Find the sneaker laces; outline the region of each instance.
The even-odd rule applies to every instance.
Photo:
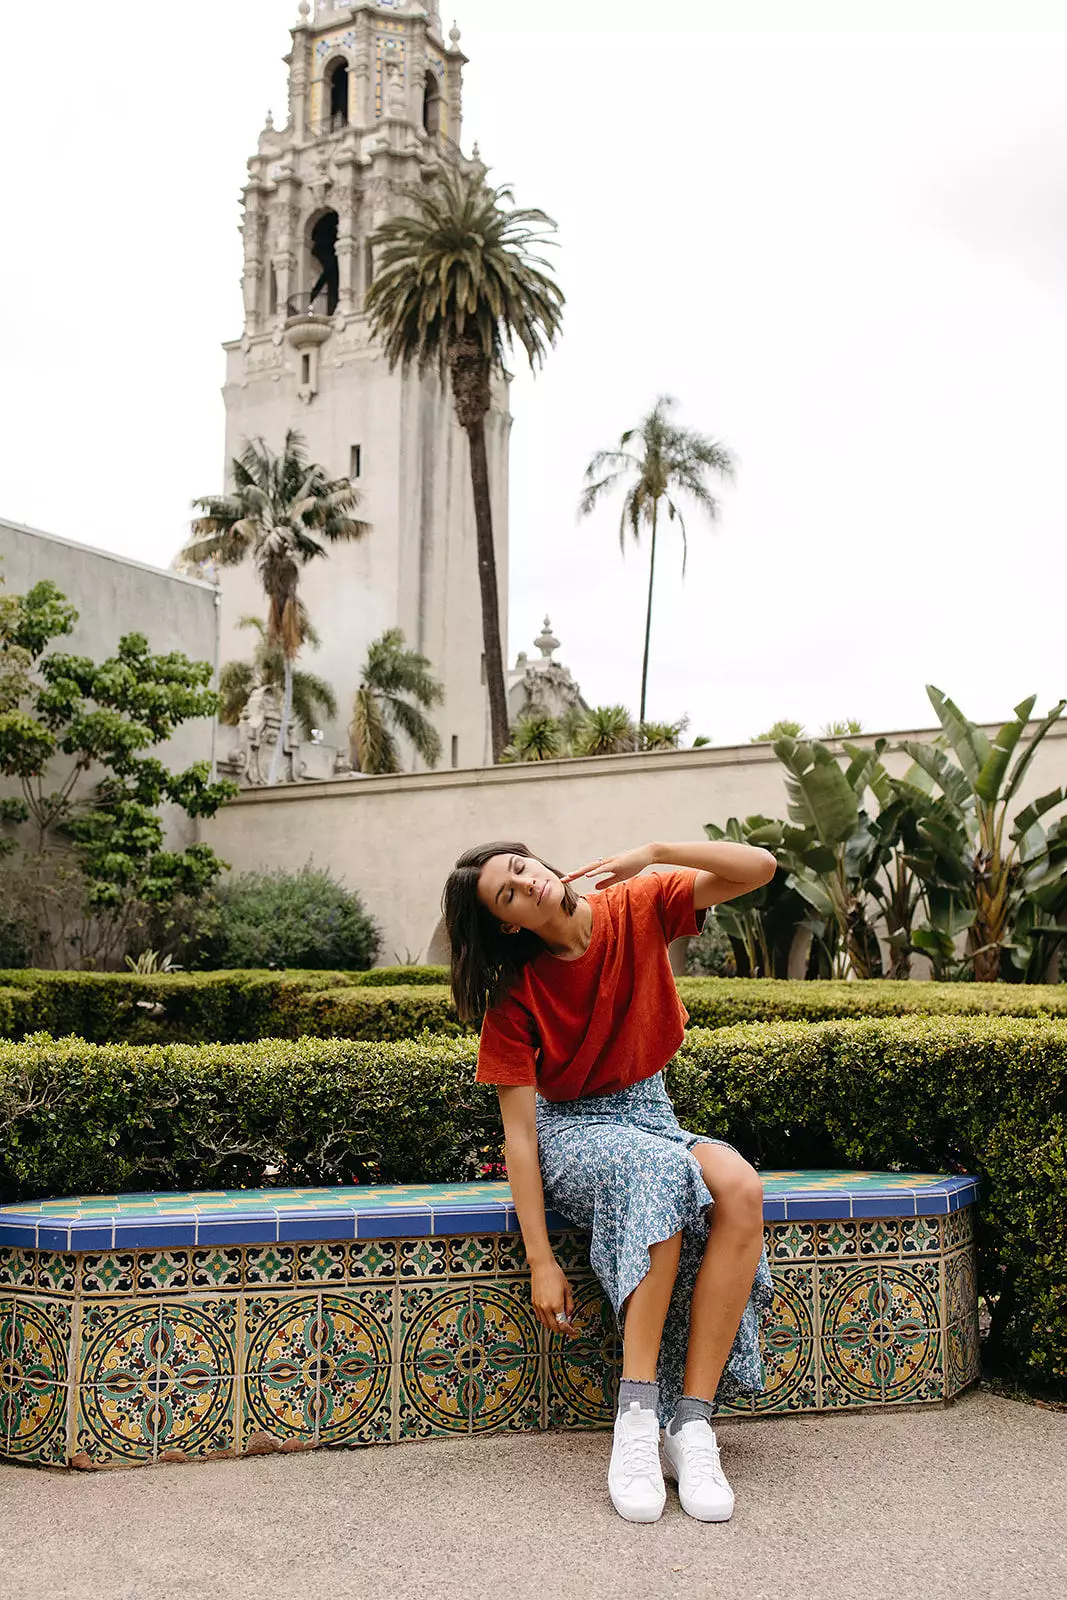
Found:
[[[728,1487],[721,1465],[719,1445],[702,1442],[698,1436],[690,1435],[683,1442],[684,1455],[688,1473],[697,1478],[708,1477],[724,1487]]]
[[[640,1434],[635,1436],[622,1435],[619,1445],[621,1470],[627,1477],[649,1476],[655,1478],[658,1468],[658,1436],[654,1439],[647,1435]]]

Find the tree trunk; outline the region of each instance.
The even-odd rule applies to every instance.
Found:
[[[493,763],[497,763],[508,741],[508,725],[505,684],[500,633],[499,603],[483,417],[468,427],[471,476],[477,536],[477,554],[481,599],[483,634],[489,704]]]
[[[658,500],[653,500],[650,570],[641,688],[639,722],[639,727],[644,725],[645,718],[646,695],[653,591],[655,552],[657,524]]]
[[[272,757],[268,775],[268,785],[273,785],[277,783],[283,755],[283,749],[292,712],[293,684],[293,668],[291,659],[286,654],[284,658],[284,687],[281,720],[276,745]]]

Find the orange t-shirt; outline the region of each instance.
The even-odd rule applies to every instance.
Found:
[[[587,896],[593,917],[590,943],[580,957],[570,961],[553,956],[547,949],[526,964],[502,1002],[485,1013],[480,1035],[476,1081],[497,1084],[534,1086],[545,1099],[558,1102],[611,1093],[654,1075],[670,1061],[683,1041],[688,1012],[679,998],[668,958],[668,944],[678,937],[696,935],[704,924],[705,910],[694,911],[695,868],[645,872]]]

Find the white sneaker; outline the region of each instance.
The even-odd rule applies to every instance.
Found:
[[[664,1432],[663,1447],[670,1475],[677,1479],[680,1501],[684,1510],[695,1519],[710,1521],[725,1521],[730,1518],[734,1505],[734,1494],[721,1468],[719,1449],[714,1431],[706,1419],[698,1418],[683,1424],[677,1433]]]
[[[626,1409],[619,1412],[614,1423],[614,1443],[608,1475],[609,1492],[615,1509],[625,1519],[637,1522],[650,1522],[658,1519],[664,1509],[666,1494],[659,1457],[659,1423],[656,1413],[633,1400]]]

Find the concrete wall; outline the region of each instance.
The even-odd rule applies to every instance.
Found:
[[[194,660],[216,662],[216,606],[213,586],[0,519],[0,573],[6,594],[22,594],[41,580],[52,580],[80,614],[74,631],[51,647],[101,660],[114,652],[122,634],[138,631],[144,634],[155,654],[178,649]],[[153,751],[175,769],[212,758],[214,720],[200,719],[184,724],[170,741]],[[185,844],[194,837],[194,824],[175,808],[164,808],[169,839]]]
[[[521,841],[560,871],[577,870],[592,860],[644,842],[703,839],[703,824],[759,813],[784,817],[786,802],[781,767],[768,744],[555,761],[467,770],[337,780],[331,783],[245,792],[203,827],[203,837],[237,870],[298,866],[310,860],[333,871],[359,892],[385,933],[379,961],[447,959],[439,925],[442,885],[461,850],[502,837]],[[1020,793],[1018,805],[1067,781],[1067,726],[1061,724],[1042,741]],[[903,773],[909,758],[894,754],[885,761],[891,772]],[[933,737],[930,730],[890,734],[891,741]],[[874,734],[855,741],[871,744]]]

